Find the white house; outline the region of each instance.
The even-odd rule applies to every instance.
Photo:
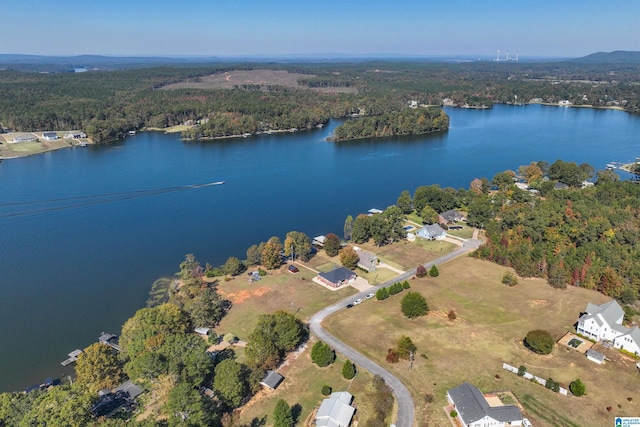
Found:
[[[430,224],[422,227],[416,233],[417,237],[429,240],[440,240],[446,238],[446,232],[440,225],[436,224]]]
[[[514,405],[491,406],[477,387],[466,382],[457,387],[447,391],[447,399],[453,406],[457,413],[457,417],[463,426],[472,427],[489,427],[516,426],[521,426],[523,421],[523,417],[519,408]]]
[[[14,136],[11,142],[15,143],[36,141],[37,139],[34,135],[30,134],[26,134],[28,135],[22,135]]]
[[[630,328],[623,326],[624,311],[614,299],[608,302],[600,305],[589,303],[586,308],[585,313],[579,318],[577,326],[577,332],[594,340],[602,340],[611,341],[615,348],[622,349],[633,353],[640,354],[640,329],[636,326]]]
[[[331,394],[329,398],[323,400],[316,414],[316,427],[347,427],[351,422],[355,409],[351,404],[353,397],[351,394],[345,391],[346,392],[335,392]]]
[[[58,138],[58,136],[56,132],[44,132],[42,135],[42,136],[45,140],[50,141],[57,140]]]

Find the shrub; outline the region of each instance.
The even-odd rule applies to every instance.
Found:
[[[261,268],[258,269],[259,276],[261,276],[262,277],[267,275],[267,272]]]
[[[379,300],[383,300],[388,298],[389,297],[389,293],[387,289],[388,288],[382,287],[376,292],[376,299]]]
[[[327,396],[331,394],[332,393],[332,389],[331,387],[327,385],[323,385],[321,391],[322,395]]]
[[[429,276],[432,277],[438,277],[439,275],[439,271],[435,264],[433,265],[429,271]]]
[[[356,369],[354,364],[349,360],[346,360],[343,366],[342,370],[342,374],[344,378],[349,380],[355,377],[356,373]]]
[[[458,414],[456,410],[452,410],[449,414],[451,418],[455,418],[459,415]]]
[[[325,367],[333,363],[335,359],[335,352],[326,344],[320,341],[319,341],[312,347],[311,356],[311,360],[315,363],[320,367]]]
[[[403,298],[401,302],[401,309],[404,315],[409,318],[414,318],[428,314],[429,309],[428,305],[424,297],[420,293],[414,292],[409,292]]]
[[[550,354],[553,348],[554,344],[554,339],[548,331],[544,330],[533,330],[528,332],[526,336],[524,341],[526,346],[533,351],[539,354]]]
[[[399,357],[398,353],[394,350],[392,349],[388,349],[388,352],[386,356],[386,361],[390,363],[396,363],[399,361]]]
[[[448,313],[448,318],[451,322],[452,321],[456,320],[457,316],[454,310],[452,308]]]
[[[408,281],[406,279],[402,284],[403,289],[410,289],[410,285]]]
[[[527,371],[526,372],[526,367],[523,365],[521,365],[518,369],[517,375],[521,377],[523,377]]]
[[[550,377],[546,380],[545,385],[545,387],[555,392],[559,392],[559,383],[554,380]]]
[[[416,277],[421,278],[422,278],[426,277],[428,273],[426,269],[423,265],[419,265],[417,268],[416,273]]]
[[[502,283],[508,286],[515,286],[518,282],[517,278],[513,272],[509,271],[505,272],[502,279]]]
[[[390,286],[388,291],[389,293],[389,295],[394,295],[399,293],[403,291],[403,287],[402,283],[398,282],[397,282]]]
[[[571,382],[569,388],[571,392],[574,396],[583,396],[586,392],[586,388],[585,386],[580,379],[576,379],[575,381]]]

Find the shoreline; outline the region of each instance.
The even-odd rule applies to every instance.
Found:
[[[48,141],[38,138],[34,141],[16,142],[9,142],[5,136],[17,134],[30,134],[35,135],[35,132],[15,132],[13,133],[0,134],[0,161],[22,158],[26,157],[69,148],[84,147],[90,145],[94,145],[94,142],[87,138],[77,139],[64,139],[59,136],[57,140]],[[56,131],[61,134],[68,133],[68,131]],[[14,147],[20,147],[17,151]]]

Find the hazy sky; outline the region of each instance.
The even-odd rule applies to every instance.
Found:
[[[0,53],[15,53],[49,55],[99,54],[106,55],[195,55],[222,56],[269,54],[273,55],[339,53],[350,54],[467,55],[494,56],[496,51],[518,53],[522,56],[581,56],[597,51],[640,50],[640,0],[539,0],[535,1],[521,0],[403,0],[327,0],[319,1],[297,0],[182,0],[2,0],[2,24],[0,28]]]

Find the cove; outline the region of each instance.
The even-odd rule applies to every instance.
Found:
[[[0,391],[20,390],[49,376],[62,377],[73,371],[59,365],[70,351],[92,344],[102,331],[118,333],[124,321],[145,304],[150,285],[157,277],[174,274],[186,253],[194,253],[202,263],[223,264],[230,255],[243,259],[248,246],[295,229],[311,236],[332,232],[341,235],[345,216],[393,204],[402,190],[432,184],[467,189],[471,180],[540,160],[586,162],[601,170],[610,161],[629,161],[640,155],[640,118],[619,111],[553,107],[496,105],[492,110],[445,109],[451,119],[448,133],[329,144],[325,139],[340,122],[332,121],[325,128],[304,133],[263,135],[245,139],[182,142],[177,135],[145,132],[111,145],[63,150],[0,163],[0,336],[3,340],[0,355]],[[224,180],[224,185],[165,192],[93,204],[87,203],[63,210],[64,199],[186,186]],[[32,201],[45,201],[37,205],[38,213],[23,214]]]

